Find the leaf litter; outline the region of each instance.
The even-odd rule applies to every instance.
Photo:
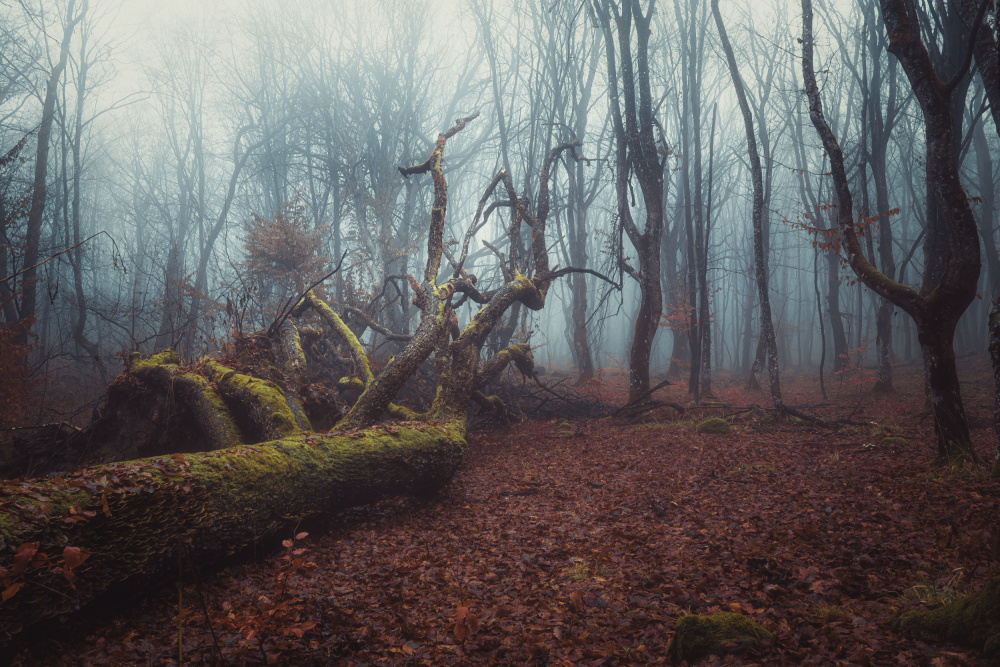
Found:
[[[940,604],[983,583],[1000,565],[1000,488],[979,469],[942,469],[929,464],[933,432],[918,416],[905,424],[911,446],[885,445],[863,428],[825,430],[782,422],[768,426],[753,416],[739,423],[733,435],[696,435],[693,422],[663,421],[628,426],[611,420],[527,421],[508,430],[471,433],[469,459],[449,486],[430,499],[393,499],[344,513],[317,530],[286,540],[281,554],[212,574],[185,573],[179,617],[175,577],[162,594],[96,627],[68,628],[65,638],[23,650],[14,665],[208,664],[369,665],[596,665],[665,664],[674,624],[683,613],[737,612],[753,619],[775,635],[773,645],[734,656],[710,658],[702,664],[904,665],[986,665],[974,651],[901,632],[894,622],[902,612]],[[914,408],[889,401],[880,403],[884,421]],[[178,617],[183,627],[183,656],[178,656]],[[985,454],[988,444],[985,428],[976,435]]]

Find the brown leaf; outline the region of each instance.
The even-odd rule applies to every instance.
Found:
[[[84,549],[77,547],[68,546],[64,548],[63,555],[63,559],[66,569],[71,571],[75,569],[84,562],[91,556],[90,552]]]
[[[23,582],[16,582],[10,586],[5,589],[0,595],[0,602],[4,602],[11,598],[15,594],[23,587]]]

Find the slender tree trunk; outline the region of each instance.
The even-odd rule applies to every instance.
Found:
[[[39,260],[39,249],[46,199],[46,191],[49,145],[57,98],[60,78],[67,65],[70,44],[75,27],[86,12],[88,0],[84,0],[80,15],[74,16],[76,0],[69,0],[58,61],[49,75],[43,104],[41,121],[38,128],[38,137],[32,194],[26,229],[24,263],[26,269],[21,278],[22,288],[22,299],[19,320],[26,325],[17,334],[16,341],[23,345],[28,341],[29,325],[36,315],[37,270],[35,266]]]
[[[714,106],[710,139],[707,201],[705,207],[703,245],[701,251],[700,266],[699,327],[702,345],[700,383],[700,398],[715,399],[712,387],[712,334],[710,304],[710,290],[708,280],[708,262],[710,243],[711,225],[715,122],[718,108]]]
[[[753,120],[733,51],[727,35],[720,11],[718,0],[712,0],[712,10],[743,117],[753,184],[753,233],[755,274],[760,302],[761,334],[761,345],[766,352],[768,363],[768,373],[772,402],[777,411],[785,408],[781,393],[778,355],[769,294],[767,257],[765,253],[763,225],[765,213],[763,179]]]
[[[978,226],[987,262],[987,288],[986,293],[992,296],[1000,285],[1000,254],[997,249],[994,232],[995,190],[993,179],[993,162],[982,122],[977,122],[972,135],[973,145],[976,155],[978,184],[981,201],[977,218]]]
[[[814,290],[816,298],[816,304],[818,316],[821,345],[821,350],[818,373],[821,392],[824,399],[828,398],[827,397],[824,378],[824,368],[826,356],[826,338],[821,296],[819,285],[819,248],[814,248],[814,269],[813,273],[814,281]]]
[[[989,348],[994,376],[994,404],[993,413],[994,451],[992,476],[1000,479],[1000,298],[996,298],[992,303],[989,320]]]
[[[748,275],[748,283],[747,287],[748,291],[744,302],[743,313],[743,327],[742,332],[741,359],[740,366],[743,371],[749,373],[751,368],[752,361],[750,352],[753,339],[753,313],[755,306],[755,292],[756,288],[752,279],[752,276]],[[759,388],[759,384],[754,388]]]

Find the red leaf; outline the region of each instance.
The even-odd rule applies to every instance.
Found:
[[[72,570],[76,568],[88,559],[91,555],[90,551],[76,547],[68,546],[64,548],[63,555],[65,566],[68,570]]]
[[[14,564],[12,568],[12,573],[16,575],[25,572],[28,566],[34,558],[40,543],[34,542],[20,545],[14,558]]]

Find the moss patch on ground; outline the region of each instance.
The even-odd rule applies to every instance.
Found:
[[[699,434],[731,434],[733,431],[732,427],[723,419],[718,417],[713,417],[698,423],[695,430]]]
[[[681,617],[676,623],[674,636],[668,648],[668,652],[675,662],[687,661],[692,663],[711,655],[723,655],[743,652],[750,648],[765,646],[773,640],[773,635],[755,622],[740,614],[729,612],[719,612],[706,615],[688,614]]]

